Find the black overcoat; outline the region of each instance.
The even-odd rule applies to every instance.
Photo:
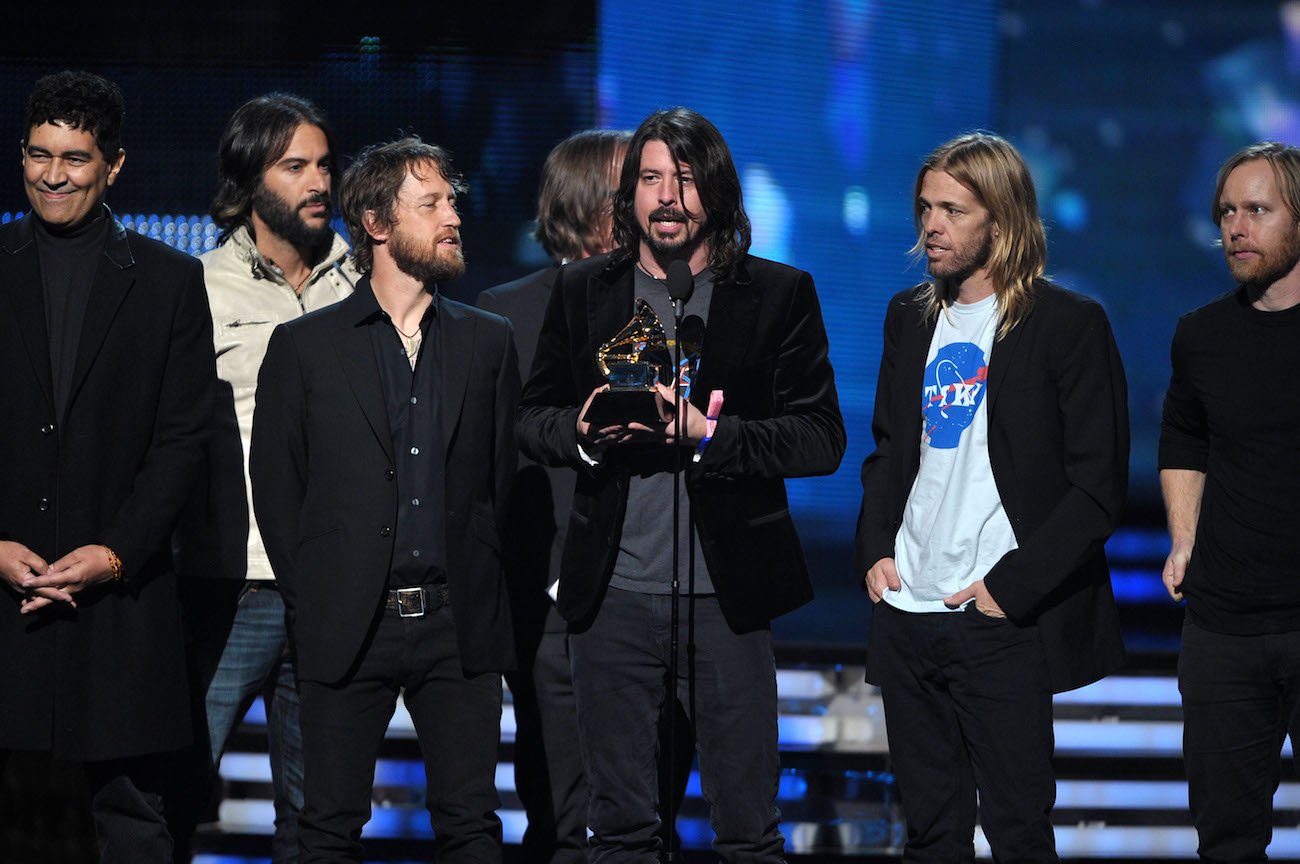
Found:
[[[191,734],[182,634],[171,549],[171,531],[200,464],[215,377],[210,315],[199,261],[159,243],[129,232],[113,219],[88,301],[65,415],[55,416],[42,281],[31,219],[0,226],[0,534],[0,538],[21,542],[50,562],[80,546],[99,542],[116,551],[124,566],[122,583],[96,585],[78,594],[75,611],[59,605],[35,615],[19,616],[20,598],[8,588],[0,592],[0,749],[52,750],[60,759],[99,760],[177,749],[187,744]]]

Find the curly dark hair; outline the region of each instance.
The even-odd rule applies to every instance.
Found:
[[[739,261],[748,251],[751,240],[750,222],[744,210],[740,181],[727,144],[718,129],[699,113],[687,108],[678,107],[658,111],[648,117],[633,134],[623,166],[619,186],[614,199],[614,239],[623,257],[637,256],[643,229],[636,221],[635,197],[640,171],[641,154],[646,143],[655,140],[664,142],[675,162],[690,165],[701,203],[707,215],[703,238],[709,249],[709,265],[718,279],[728,278]]]
[[[100,76],[88,72],[64,70],[38,79],[28,99],[22,142],[25,148],[31,129],[47,123],[59,123],[88,132],[93,136],[102,156],[112,164],[121,148],[121,130],[125,111],[122,93],[114,83]]]
[[[316,126],[324,134],[332,157],[335,153],[334,140],[324,112],[306,98],[283,92],[274,92],[248,100],[234,112],[222,135],[218,150],[219,189],[209,210],[215,224],[222,229],[220,240],[224,242],[231,232],[250,221],[254,195],[267,169],[285,154],[299,125]],[[338,180],[337,164],[331,159],[331,175],[334,182]]]
[[[372,212],[378,225],[386,229],[392,227],[397,195],[408,173],[419,175],[420,169],[427,166],[435,167],[452,187],[457,196],[467,193],[468,187],[463,178],[453,170],[448,152],[436,145],[424,142],[417,136],[411,135],[395,141],[370,146],[362,150],[343,175],[339,196],[339,207],[351,239],[354,263],[361,272],[370,274],[373,264],[373,239],[365,228],[364,219],[367,212]]]

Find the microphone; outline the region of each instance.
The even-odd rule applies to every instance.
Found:
[[[666,285],[669,296],[673,301],[676,314],[680,317],[683,312],[683,306],[690,299],[694,289],[694,278],[688,262],[679,259],[671,262],[666,270]]]

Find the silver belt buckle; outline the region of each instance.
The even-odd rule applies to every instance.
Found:
[[[425,613],[425,590],[422,586],[409,588],[397,589],[398,609],[400,617],[422,617]]]

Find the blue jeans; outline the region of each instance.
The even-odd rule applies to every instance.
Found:
[[[302,742],[299,719],[299,702],[295,674],[288,648],[284,602],[273,584],[250,581],[241,593],[234,622],[206,696],[206,708],[213,765],[218,763],[232,729],[243,717],[255,696],[261,693],[266,708],[268,740],[276,818],[272,845],[273,861],[279,864],[298,861],[299,820],[304,803]]]

